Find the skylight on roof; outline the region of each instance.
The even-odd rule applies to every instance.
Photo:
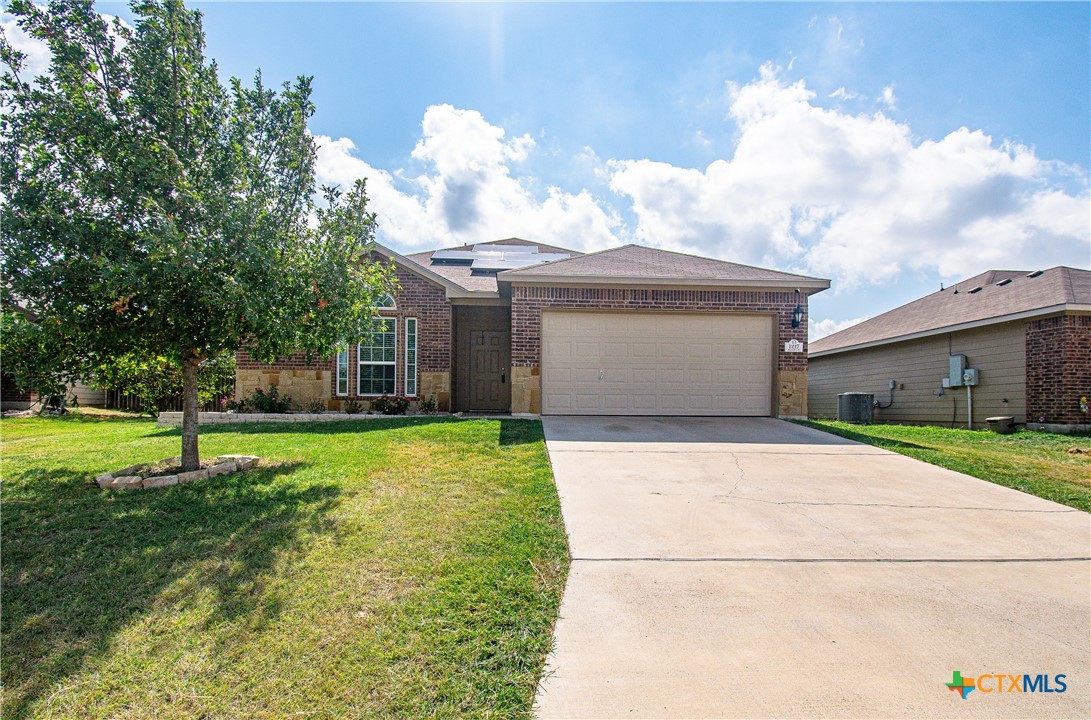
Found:
[[[1009,278],[1006,278],[996,283],[997,286],[1005,286],[1011,283],[1013,279]]]
[[[1043,274],[1043,270],[1037,270],[1030,273],[1025,277],[1030,278],[1034,278],[1038,277]]]
[[[440,250],[433,253],[430,260],[435,264],[469,266],[473,272],[493,273],[505,270],[517,269],[572,257],[567,253],[539,253],[537,246],[485,244],[477,244],[470,250]]]
[[[982,286],[976,286],[968,291],[969,295],[970,294],[976,293],[982,290]]]

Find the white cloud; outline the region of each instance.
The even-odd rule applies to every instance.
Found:
[[[0,14],[0,26],[4,36],[14,49],[25,54],[23,70],[20,76],[26,81],[32,80],[36,77],[48,73],[51,59],[51,54],[47,43],[31,36],[20,27],[14,15],[5,12]]]
[[[816,322],[813,318],[808,320],[808,337],[811,342],[835,333],[864,321],[869,318],[866,316],[846,320],[838,321],[831,319],[824,319]]]
[[[1063,263],[1085,264],[1091,240],[1086,170],[1077,174],[1084,188],[1072,195],[1057,186],[1072,181],[1072,169],[1039,159],[1031,149],[1006,142],[997,144],[985,133],[961,128],[938,140],[916,141],[909,127],[880,113],[855,115],[819,107],[803,81],[787,84],[774,66],[765,65],[759,78],[745,86],[732,86],[730,116],[740,130],[733,158],[715,161],[702,171],[649,160],[612,161],[611,188],[632,199],[637,242],[746,262],[780,266],[833,277],[838,290],[889,280],[909,269],[937,272],[946,277],[963,277],[991,267],[1041,267]]]
[[[848,92],[843,86],[831,93],[826,97],[833,98],[845,101],[855,99],[859,97],[859,94],[854,92]]]
[[[4,36],[14,49],[24,54],[23,68],[20,74],[24,81],[31,81],[35,78],[49,73],[52,58],[48,43],[30,35],[19,26],[15,15],[5,12],[0,12],[0,26]],[[115,39],[117,50],[123,49],[128,41],[125,35],[117,32],[115,22],[130,32],[135,29],[121,18],[107,14],[100,14],[101,18],[106,21],[109,34]]]
[[[897,99],[894,92],[894,84],[890,84],[883,88],[880,96],[880,100],[891,109],[897,109]]]
[[[620,218],[585,190],[572,193],[550,186],[540,195],[531,190],[532,178],[519,177],[518,166],[537,150],[535,142],[528,134],[508,139],[503,128],[489,124],[479,112],[440,105],[427,108],[422,123],[422,135],[411,155],[426,171],[415,175],[405,169],[392,173],[374,168],[354,155],[355,146],[349,138],[316,137],[319,147],[317,170],[320,183],[346,185],[366,175],[374,210],[378,216],[381,241],[409,250],[516,236],[577,249],[599,248],[617,244],[622,225]]]

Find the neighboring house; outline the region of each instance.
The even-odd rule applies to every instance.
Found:
[[[874,410],[877,421],[967,426],[967,387],[942,388],[942,379],[949,376],[950,356],[965,355],[968,367],[979,370],[978,384],[972,388],[973,427],[980,427],[989,416],[1010,416],[1029,427],[1062,430],[1091,427],[1087,406],[1080,400],[1091,395],[1091,271],[1059,266],[1045,271],[989,271],[811,343],[809,358],[809,410],[811,417],[837,417],[838,393],[855,391],[872,393],[883,405],[890,401],[889,381],[896,383],[891,407]]]
[[[0,372],[0,410],[27,410],[39,402],[39,397],[37,392],[19,388],[11,377],[4,373]],[[67,401],[69,405],[76,405],[84,407],[93,406],[103,406],[105,402],[105,395],[104,391],[92,388],[77,381],[68,388]]]
[[[382,304],[383,329],[368,342],[350,346],[329,361],[307,364],[301,354],[270,365],[254,362],[244,350],[237,355],[237,395],[274,384],[301,406],[316,397],[335,410],[351,397],[366,401],[384,393],[436,399],[441,410],[472,412],[622,415],[693,415],[806,416],[806,312],[808,295],[829,288],[829,281],[633,245],[588,254],[512,239],[404,256],[377,245],[373,257],[393,261],[401,289]]]

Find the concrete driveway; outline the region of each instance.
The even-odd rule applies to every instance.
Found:
[[[543,421],[573,558],[554,643],[536,701],[539,718],[881,717],[1091,717],[1091,515],[866,445],[773,419],[547,418]],[[1065,675],[1066,692],[1006,692],[1012,681],[991,675],[1034,675]],[[946,687],[955,671],[983,682],[964,700]]]

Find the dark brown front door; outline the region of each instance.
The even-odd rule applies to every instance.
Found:
[[[506,412],[510,410],[510,341],[508,332],[484,331],[472,332],[469,367],[470,371],[470,410],[481,412]]]

